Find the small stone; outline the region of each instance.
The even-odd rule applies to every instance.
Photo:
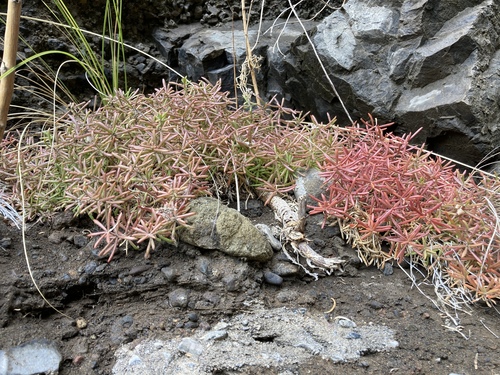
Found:
[[[88,240],[87,236],[83,235],[75,235],[73,238],[73,242],[76,246],[81,248],[84,247],[88,244],[89,240]]]
[[[52,243],[57,244],[63,243],[62,242],[65,238],[66,237],[64,233],[59,231],[54,231],[48,236],[48,240]]]
[[[131,276],[134,276],[139,275],[150,269],[151,269],[151,265],[137,265],[139,266],[135,266],[129,271],[129,275]]]
[[[75,322],[78,329],[83,329],[87,327],[87,321],[82,317],[78,317]]]
[[[283,277],[288,276],[293,276],[298,274],[299,272],[299,267],[295,265],[288,262],[278,262],[273,266],[272,271],[274,273],[278,275]]]
[[[179,307],[183,308],[187,306],[188,302],[189,293],[186,289],[180,288],[169,293],[168,298],[169,296],[170,305],[173,307]]]
[[[192,329],[197,328],[199,327],[199,323],[197,322],[187,321],[189,322],[184,323],[183,327],[187,329]]]
[[[228,336],[228,334],[226,330],[214,330],[207,332],[202,338],[202,340],[207,341],[213,341],[226,339]]]
[[[387,262],[388,263],[385,263],[383,271],[383,274],[386,276],[392,275],[394,273],[393,266],[392,264]]]
[[[188,320],[194,322],[198,322],[199,318],[198,314],[194,312],[188,314]]]
[[[339,319],[337,323],[340,327],[347,328],[354,328],[356,327],[356,323],[353,321],[346,319]]]
[[[377,301],[370,301],[369,303],[369,307],[373,309],[378,310],[383,308],[383,304]]]
[[[273,251],[270,245],[266,239],[258,230],[249,219],[244,216],[237,211],[222,204],[216,199],[206,197],[202,197],[192,200],[189,204],[189,211],[196,213],[187,219],[187,225],[180,228],[178,232],[180,240],[189,244],[205,249],[217,249],[229,255],[237,257],[243,257],[252,260],[263,262],[268,261],[273,255]]]
[[[101,272],[102,271],[107,267],[108,263],[104,263],[102,264],[98,266],[97,266],[95,271],[97,272]]]
[[[399,318],[403,317],[403,313],[398,309],[394,309],[396,310],[393,310],[393,313],[394,317]]]
[[[201,258],[198,262],[198,270],[204,275],[208,277],[212,275],[212,268],[209,260],[205,258]]]
[[[161,271],[165,276],[168,282],[176,281],[175,280],[178,276],[177,270],[171,267],[165,267],[161,269]]]
[[[226,291],[231,292],[237,291],[239,288],[238,277],[235,275],[229,275],[225,277],[222,280],[225,286],[226,290]]]
[[[138,285],[143,284],[147,282],[147,278],[145,277],[137,277],[133,279],[133,282]]]
[[[346,337],[346,339],[361,339],[361,335],[359,333],[355,332],[350,332]]]
[[[283,282],[283,278],[280,276],[272,272],[268,271],[264,273],[264,281],[269,284],[278,286],[282,284]]]
[[[371,365],[367,362],[365,361],[362,361],[358,362],[359,367],[366,368],[367,368]]]
[[[88,263],[84,266],[84,270],[83,268],[85,274],[92,274],[96,271],[97,265],[98,264],[94,261],[92,261]]]
[[[192,338],[183,338],[180,343],[177,349],[183,353],[190,354],[196,356],[200,356],[203,352],[203,347],[201,343],[196,340]]]

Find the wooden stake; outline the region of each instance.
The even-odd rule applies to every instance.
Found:
[[[4,48],[3,59],[0,68],[0,74],[3,74],[16,65],[16,59],[18,44],[19,26],[21,13],[22,1],[20,0],[8,0],[8,4],[6,26],[4,41]],[[0,142],[3,138],[6,126],[8,113],[13,91],[15,74],[12,72],[0,80]]]
[[[248,29],[249,23],[247,19],[245,7],[245,0],[242,0],[241,4],[242,8],[242,15],[243,29],[245,38],[246,46],[247,59],[253,86],[253,90],[256,100],[257,105],[261,105],[260,95],[257,83],[256,75],[255,71],[256,67],[254,66],[253,57],[253,53],[250,45]]]

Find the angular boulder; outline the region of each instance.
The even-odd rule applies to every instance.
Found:
[[[414,132],[422,128],[415,141],[427,143],[429,149],[469,164],[475,164],[500,143],[500,29],[500,6],[498,1],[434,0],[350,0],[341,9],[334,12],[319,24],[311,37],[316,50],[339,94],[354,120],[370,112],[381,121],[395,121],[397,134]],[[297,42],[286,56],[287,80],[280,90],[291,94],[291,102],[313,113],[325,121],[328,114],[338,116],[343,124],[348,122],[339,101],[334,95],[309,43],[304,38]]]

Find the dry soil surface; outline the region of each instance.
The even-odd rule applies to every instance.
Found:
[[[0,349],[6,349],[36,339],[44,338],[55,342],[63,357],[60,374],[110,374],[115,363],[115,351],[125,344],[135,345],[150,339],[166,340],[194,335],[242,313],[275,308],[303,309],[313,315],[322,317],[327,324],[334,324],[336,317],[345,316],[360,325],[373,324],[390,328],[399,344],[397,348],[382,352],[366,352],[358,359],[343,363],[335,363],[318,355],[285,368],[246,365],[233,372],[213,372],[220,374],[472,374],[500,374],[500,314],[493,308],[481,305],[473,306],[469,314],[459,313],[461,334],[445,326],[453,324],[434,305],[432,301],[415,288],[402,270],[395,266],[392,275],[385,275],[379,270],[358,265],[345,274],[322,277],[316,281],[300,272],[285,277],[282,285],[272,285],[264,281],[263,273],[278,264],[285,264],[282,255],[276,253],[274,261],[262,264],[231,258],[217,251],[208,251],[182,245],[177,248],[160,246],[149,260],[143,259],[143,253],[135,251],[121,252],[111,263],[97,257],[86,235],[91,227],[88,222],[75,222],[62,215],[55,215],[51,223],[30,225],[26,235],[26,247],[34,276],[46,299],[67,316],[63,316],[48,306],[34,287],[27,269],[20,230],[0,221]],[[340,241],[334,230],[323,231],[314,223],[307,229],[316,247],[331,255]],[[274,223],[274,215],[265,208],[251,214],[253,222]],[[76,326],[75,319],[82,316],[88,324],[84,329]],[[432,287],[421,284],[422,291],[433,297]],[[337,302],[333,312],[325,314],[332,306],[332,298]]]

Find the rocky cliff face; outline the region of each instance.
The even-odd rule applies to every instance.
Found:
[[[391,1],[351,0],[340,10],[333,13],[318,25],[312,36],[315,47],[348,110],[356,117],[371,112],[377,117],[397,123],[397,133],[413,132],[422,127],[417,141],[425,141],[431,149],[459,160],[474,164],[499,144],[500,138],[500,13],[498,3],[492,0],[474,1],[395,0]],[[282,90],[291,94],[293,102],[323,118],[329,113],[342,115],[342,111],[313,54],[312,48],[304,38],[297,41],[286,58],[286,73],[288,77]]]

